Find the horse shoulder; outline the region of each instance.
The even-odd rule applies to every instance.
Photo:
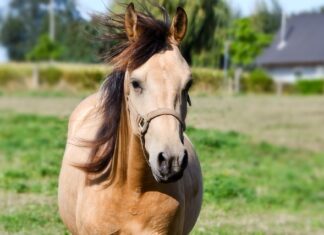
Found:
[[[97,121],[99,121],[95,119],[97,118],[99,114],[98,110],[99,100],[99,94],[95,93],[82,100],[73,111],[70,116],[68,126],[68,138],[71,138],[76,136],[78,131],[83,128],[91,122]]]
[[[59,179],[58,200],[60,213],[63,221],[70,230],[71,231],[76,232],[76,213],[79,191],[84,185],[84,173],[72,165],[76,163],[83,163],[87,161],[90,153],[90,148],[84,147],[80,141],[90,139],[95,135],[96,130],[95,130],[98,125],[98,120],[96,120],[98,99],[98,94],[94,94],[81,101],[80,103],[74,110],[70,116],[68,126],[67,144],[66,145]]]

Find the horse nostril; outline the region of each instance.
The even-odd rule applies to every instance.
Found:
[[[158,163],[161,173],[166,174],[167,174],[168,170],[168,162],[166,154],[164,152],[160,152],[162,153],[159,153],[158,158]]]
[[[184,152],[184,153],[181,164],[182,169],[186,168],[188,164],[188,153],[186,149]]]

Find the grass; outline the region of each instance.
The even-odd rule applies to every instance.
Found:
[[[204,201],[202,213],[193,234],[289,234],[324,234],[324,154],[275,146],[265,142],[257,143],[247,136],[236,132],[223,132],[189,128],[188,133],[195,145],[201,161],[204,177]],[[60,221],[57,212],[56,198],[58,174],[65,143],[67,119],[49,116],[41,116],[8,112],[0,112],[0,234],[65,234],[66,230]]]
[[[198,128],[207,129],[212,129],[224,131],[235,131],[249,136],[257,143],[264,141],[279,146],[284,146],[293,148],[306,149],[312,151],[324,152],[324,108],[324,100],[322,96],[284,96],[280,97],[276,96],[255,95],[243,96],[202,96],[192,95],[193,106],[189,110],[187,124]],[[54,91],[49,92],[45,91],[3,92],[2,96],[0,90],[0,110],[11,110],[15,112],[46,115],[65,116],[69,115],[82,98],[87,96],[88,93],[79,92],[75,93],[72,92]]]

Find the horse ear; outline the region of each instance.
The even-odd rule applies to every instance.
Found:
[[[125,16],[125,28],[127,36],[130,41],[136,41],[137,37],[138,39],[137,24],[137,14],[133,3],[131,3],[127,6]]]
[[[185,11],[182,7],[178,7],[177,10],[175,17],[173,18],[170,30],[171,35],[177,44],[180,44],[184,37],[185,37],[187,29],[188,19],[187,15]]]

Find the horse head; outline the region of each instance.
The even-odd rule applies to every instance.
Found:
[[[125,76],[124,87],[129,113],[129,117],[133,133],[139,135],[142,141],[143,148],[154,177],[159,182],[172,182],[181,178],[188,163],[188,153],[184,146],[184,138],[185,122],[187,111],[187,105],[190,101],[188,92],[192,81],[190,69],[186,61],[183,57],[178,47],[186,33],[187,23],[187,16],[184,10],[179,7],[176,14],[168,30],[159,29],[154,33],[162,35],[147,35],[152,32],[145,30],[148,25],[147,18],[135,11],[133,3],[127,6],[125,17],[125,28],[129,41],[135,44],[148,44],[142,41],[148,40],[152,37],[165,41],[164,49],[153,55],[144,63],[141,66],[134,68],[128,65]],[[166,40],[162,38],[167,36]]]

